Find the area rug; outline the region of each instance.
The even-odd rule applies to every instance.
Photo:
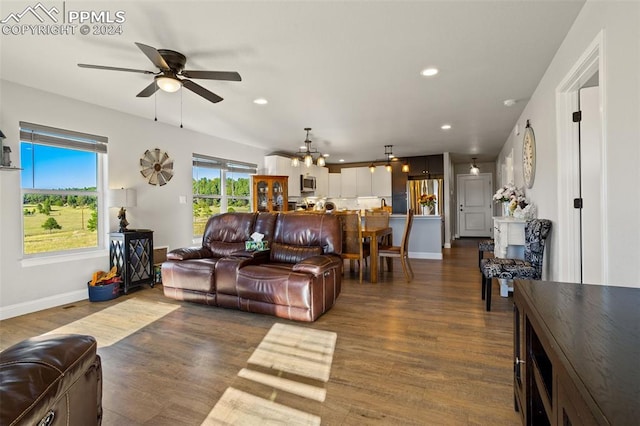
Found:
[[[84,334],[93,336],[97,339],[98,347],[107,347],[121,340],[179,308],[179,305],[145,301],[132,298],[68,324],[51,331],[45,334]]]

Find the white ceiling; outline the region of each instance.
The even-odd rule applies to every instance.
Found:
[[[0,78],[133,114],[153,121],[156,104],[158,120],[179,126],[181,94],[158,92],[157,98],[136,98],[136,94],[153,81],[150,75],[78,68],[77,62],[157,71],[133,42],[179,51],[188,57],[186,69],[238,71],[243,82],[194,81],[226,99],[215,105],[186,90],[182,95],[184,127],[272,151],[296,151],[305,139],[304,127],[312,127],[312,146],[331,155],[328,162],[384,159],[384,145],[392,144],[395,156],[423,155],[450,152],[462,161],[475,157],[489,161],[496,156],[582,6],[584,1],[512,1],[316,1],[210,1],[171,1],[65,2],[66,10],[124,10],[126,18],[122,35],[82,35],[56,36],[0,35]],[[0,6],[0,19],[38,2],[3,2]],[[423,78],[419,72],[430,65],[440,69],[438,76]],[[269,100],[268,105],[260,106],[251,102],[260,96]],[[519,102],[509,109],[502,104],[508,98]],[[453,125],[446,133],[439,128],[444,122]],[[62,2],[45,2],[46,7],[57,5],[62,10]]]

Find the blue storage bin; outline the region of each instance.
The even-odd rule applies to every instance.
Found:
[[[104,285],[92,286],[88,285],[89,299],[91,302],[95,302],[111,300],[119,296],[120,282],[116,282]]]

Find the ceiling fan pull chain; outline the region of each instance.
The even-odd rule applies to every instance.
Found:
[[[154,121],[158,122],[157,121],[157,92],[158,91],[154,92]],[[157,87],[157,82],[155,82],[154,83]]]

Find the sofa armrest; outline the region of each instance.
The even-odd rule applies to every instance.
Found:
[[[236,257],[255,259],[261,262],[267,262],[270,258],[270,250],[269,249],[265,250],[252,250],[254,251],[241,250],[231,253],[231,256]]]
[[[212,258],[212,253],[208,248],[204,247],[199,247],[197,248],[181,248],[170,251],[167,255],[167,260],[186,260],[193,259]]]
[[[307,258],[292,267],[292,271],[309,273],[318,276],[331,269],[337,268],[341,268],[342,261],[340,257],[333,255],[318,255]]]

